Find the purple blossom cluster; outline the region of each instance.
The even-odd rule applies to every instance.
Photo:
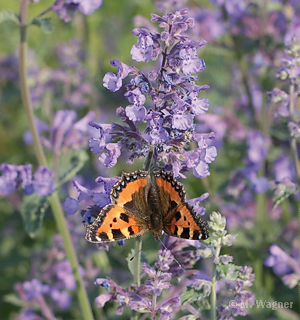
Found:
[[[109,72],[103,78],[104,86],[114,92],[121,88],[123,79],[130,75],[134,76],[126,87],[125,97],[132,103],[125,108],[119,107],[117,113],[124,125],[114,123],[110,125],[92,124],[99,132],[99,137],[91,140],[90,145],[93,152],[100,155],[99,161],[109,168],[116,164],[118,159],[124,151],[128,152],[127,162],[132,163],[135,158],[143,158],[147,156],[150,150],[153,150],[153,167],[157,167],[160,163],[162,168],[174,172],[174,177],[185,177],[183,173],[192,170],[194,175],[200,179],[209,176],[208,165],[216,158],[216,148],[210,145],[211,140],[214,139],[214,134],[197,132],[194,123],[195,117],[204,114],[208,109],[209,103],[207,98],[198,98],[199,93],[209,88],[207,85],[196,86],[195,82],[199,78],[191,74],[202,72],[205,68],[204,61],[198,57],[197,50],[206,44],[205,40],[194,41],[182,34],[194,25],[194,20],[186,15],[188,10],[184,9],[164,16],[152,15],[152,22],[158,22],[163,32],[152,32],[145,28],[137,28],[133,30],[133,34],[138,37],[138,43],[131,48],[132,59],[141,62],[147,62],[158,59],[162,55],[160,69],[151,71],[146,75],[141,71],[125,64],[116,59],[111,61],[112,65],[118,67],[117,74]],[[197,148],[188,151],[191,142],[197,142]],[[146,128],[141,132],[139,122],[146,124]],[[147,96],[149,100],[149,107],[147,103]]]
[[[87,145],[88,138],[91,133],[90,127],[88,124],[92,119],[93,121],[95,115],[93,111],[88,112],[85,116],[76,122],[77,117],[77,113],[73,110],[58,110],[54,117],[53,123],[50,125],[42,121],[37,118],[35,120],[37,129],[41,137],[41,141],[44,146],[57,156],[61,153],[65,152],[68,150],[78,150]],[[30,144],[33,142],[32,137],[30,131],[27,131],[24,135],[24,139],[26,143]]]
[[[251,292],[245,289],[252,286],[255,276],[252,272],[252,268],[245,266],[246,267],[233,268],[229,268],[227,276],[229,279],[232,275],[234,280],[224,281],[223,286],[224,284],[228,294],[231,294],[231,301],[235,301],[235,303],[228,305],[222,304],[219,309],[219,318],[217,319],[224,320],[233,319],[238,316],[245,316],[250,313],[248,308],[254,307],[255,301],[255,295]],[[233,276],[235,272],[236,275]]]
[[[0,170],[2,174],[0,177],[0,193],[3,195],[9,195],[16,189],[18,185],[21,185],[23,190],[25,194],[29,195],[35,192],[40,196],[47,196],[51,194],[54,190],[54,181],[53,172],[48,168],[44,166],[39,166],[33,177],[32,172],[32,164],[22,165],[16,165],[12,164],[2,163],[0,166]]]
[[[53,124],[50,126],[36,118],[36,123],[43,145],[49,149],[55,156],[54,166],[55,170],[54,171],[44,166],[39,166],[33,176],[32,171],[32,164],[22,165],[9,164],[5,163],[0,165],[0,170],[2,174],[0,177],[0,193],[7,195],[11,194],[20,183],[23,190],[26,195],[30,195],[34,192],[40,196],[48,196],[55,190],[55,175],[57,166],[57,162],[61,153],[70,150],[78,150],[87,144],[87,137],[89,133],[89,128],[88,124],[94,117],[94,113],[90,112],[84,117],[75,123],[77,115],[75,111],[70,110],[58,110],[55,116]],[[23,137],[27,143],[32,143],[32,138],[31,134],[28,130]]]
[[[297,246],[293,248],[292,256],[288,254],[277,245],[272,245],[269,250],[270,250],[270,255],[264,262],[265,265],[273,268],[274,273],[279,276],[280,276],[285,285],[289,287],[289,288],[293,288],[297,286],[300,282],[300,269]]]
[[[124,289],[120,286],[110,279],[96,279],[95,283],[106,288],[107,292],[99,295],[96,299],[97,304],[101,307],[103,307],[107,301],[116,301],[118,306],[115,312],[119,315],[122,314],[124,306],[140,313],[150,313],[152,318],[159,314],[161,320],[167,320],[172,319],[177,310],[180,305],[180,297],[175,295],[173,290],[170,290],[171,286],[170,282],[172,278],[172,273],[169,273],[170,265],[173,261],[173,256],[168,249],[158,251],[158,260],[155,264],[155,268],[150,267],[148,264],[144,263],[142,268],[143,270],[143,275],[147,278],[141,286],[131,285],[128,289]],[[162,296],[163,290],[169,290],[168,294],[164,299]],[[160,301],[156,300],[160,297]]]

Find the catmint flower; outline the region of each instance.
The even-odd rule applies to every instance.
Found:
[[[67,214],[71,215],[76,213],[78,209],[78,206],[80,202],[85,200],[92,199],[95,205],[93,208],[93,206],[87,211],[85,213],[83,222],[91,222],[90,219],[91,216],[96,216],[100,212],[100,208],[104,207],[111,202],[110,195],[111,190],[113,185],[119,180],[119,177],[109,178],[99,177],[94,181],[102,186],[99,191],[97,187],[94,191],[87,188],[81,185],[77,181],[73,181],[73,184],[78,193],[77,199],[69,197],[65,200],[64,204],[64,208]],[[91,213],[96,212],[93,214]]]
[[[79,5],[79,10],[86,15],[87,15],[91,14],[94,10],[98,9],[102,4],[102,0],[72,0],[72,2],[80,4]]]
[[[36,299],[39,295],[41,295],[45,294],[49,292],[49,286],[47,285],[42,284],[40,280],[38,279],[32,279],[31,281],[27,281],[23,283],[24,294],[25,294],[24,298],[27,300],[32,300]]]
[[[0,165],[0,171],[2,171],[2,175],[0,178],[0,192],[6,195],[11,194],[17,186],[17,181],[22,183],[23,190],[25,194],[29,195],[35,192],[40,196],[47,196],[51,194],[54,190],[54,186],[53,173],[50,169],[44,166],[39,166],[34,175],[34,179],[32,179],[32,165],[13,165],[4,163]]]
[[[50,291],[50,295],[52,299],[56,302],[60,309],[68,309],[71,304],[71,295],[66,291],[60,291],[56,289],[51,289]]]
[[[103,86],[113,92],[117,91],[121,88],[122,84],[122,80],[127,77],[129,73],[135,73],[136,69],[127,65],[123,63],[117,59],[114,59],[109,62],[113,66],[118,67],[117,73],[116,75],[111,72],[109,72],[104,76],[103,81],[104,82]]]
[[[142,105],[145,103],[146,99],[145,95],[142,94],[139,88],[136,88],[132,91],[128,91],[125,95],[128,99],[131,102],[135,104],[131,106],[127,106],[125,109],[126,115],[128,119],[134,122],[139,121],[144,121],[147,111],[145,107]]]
[[[285,92],[277,88],[274,88],[273,90],[267,93],[272,103],[275,104],[276,108],[274,114],[273,112],[273,116],[278,117],[278,116],[287,117],[289,116],[289,95]]]
[[[40,134],[47,133],[48,137],[42,135],[41,140],[44,145],[51,150],[56,153],[68,148],[73,149],[78,149],[82,146],[87,145],[87,134],[91,131],[89,124],[94,118],[95,114],[91,111],[86,114],[83,118],[76,122],[75,121],[77,117],[77,113],[72,110],[59,110],[55,115],[54,120],[52,125],[48,126],[44,124],[43,125],[39,125],[40,129]],[[26,141],[32,141],[31,135],[28,131],[26,134]]]
[[[283,155],[281,156],[275,160],[274,165],[274,172],[276,181],[279,182],[283,181],[285,179],[289,179],[287,180],[292,181],[295,176],[295,168],[291,161],[289,159],[287,155]]]
[[[119,90],[125,77],[132,75],[131,83],[126,85],[127,91],[125,95],[132,104],[124,108],[118,108],[117,113],[124,125],[112,124],[110,131],[104,132],[100,123],[99,126],[102,149],[97,150],[97,141],[91,139],[90,144],[93,152],[97,151],[102,155],[98,158],[105,166],[110,167],[114,166],[121,155],[125,150],[130,152],[127,162],[133,163],[134,159],[147,156],[150,149],[154,147],[153,158],[153,168],[159,163],[166,169],[172,170],[176,177],[184,177],[183,173],[188,169],[193,169],[194,175],[202,178],[209,175],[208,164],[212,162],[216,155],[216,149],[212,146],[206,146],[205,140],[213,139],[213,134],[201,134],[195,131],[194,119],[208,110],[209,103],[207,99],[198,97],[199,93],[209,88],[207,85],[198,86],[194,82],[199,79],[191,74],[201,72],[206,68],[202,59],[198,57],[197,50],[206,44],[205,40],[194,41],[182,34],[194,25],[194,20],[186,15],[188,10],[184,9],[164,16],[152,15],[152,22],[159,22],[159,27],[163,28],[162,33],[152,32],[145,28],[136,28],[133,32],[139,39],[137,45],[132,46],[131,55],[136,61],[147,62],[155,58],[167,48],[164,64],[159,72],[150,70],[148,77],[143,73],[134,67],[130,67],[116,59],[112,60],[111,64],[118,67],[117,74],[107,73],[103,78],[104,86],[113,92]],[[197,157],[192,164],[189,160],[188,146],[191,141],[197,141],[199,146]],[[148,125],[142,133],[138,124],[146,120]],[[152,107],[147,106],[147,96],[152,102]],[[115,143],[108,147],[106,143]]]
[[[204,41],[199,41],[198,43],[194,41],[190,42],[186,42],[181,45],[180,44],[179,56],[181,60],[181,68],[182,72],[186,75],[190,75],[194,73],[201,72],[206,69],[205,65],[204,60],[199,58],[197,55],[197,48],[205,45],[207,43]]]
[[[46,196],[51,194],[54,190],[54,184],[53,175],[51,170],[44,166],[39,166],[38,170],[35,172],[34,176],[33,187],[35,192],[40,196]]]
[[[209,224],[211,229],[216,232],[223,231],[225,230],[226,222],[226,218],[221,215],[221,214],[217,212],[213,212],[210,217],[210,221]]]
[[[108,292],[100,294],[96,299],[97,304],[102,307],[108,301],[116,301],[119,305],[116,310],[116,314],[122,314],[124,306],[126,306],[138,312],[147,312],[153,315],[160,314],[161,319],[171,319],[172,316],[176,308],[180,306],[180,296],[173,297],[163,300],[158,303],[153,301],[162,295],[162,291],[166,289],[169,290],[171,287],[170,281],[173,275],[169,272],[170,268],[170,265],[173,261],[173,257],[169,250],[164,249],[159,251],[158,256],[158,260],[155,264],[155,269],[144,263],[142,267],[143,269],[143,273],[148,277],[140,287],[133,285],[127,289],[122,288],[109,278],[105,279],[97,278],[95,283],[103,287],[105,287]],[[153,299],[149,299],[152,295]]]
[[[102,153],[100,157],[99,156],[99,161],[108,168],[110,168],[116,165],[117,161],[121,154],[121,146],[117,143],[110,143],[106,145],[105,149],[106,153]]]
[[[268,150],[267,149],[268,144],[269,144],[259,131],[250,131],[248,135],[248,159],[253,163],[259,163],[265,159],[267,155]]]
[[[70,22],[73,15],[79,10],[86,15],[88,15],[101,6],[102,2],[102,0],[57,0],[53,6],[52,5],[52,10],[58,14],[59,18],[64,20],[66,22]]]
[[[63,204],[64,209],[67,213],[71,215],[76,213],[78,210],[78,201],[76,199],[69,197],[68,196],[65,200],[64,205]]]
[[[292,272],[296,273],[300,278],[300,269],[299,262],[288,254],[278,246],[277,245],[273,245],[270,247],[270,251],[271,255],[265,260],[264,264],[269,267],[272,267],[274,271],[278,276],[282,276],[288,274]]]
[[[5,195],[8,195],[12,193],[16,187],[17,186],[16,179],[18,175],[17,166],[10,164],[8,164],[4,163],[0,165],[0,171],[2,172],[2,176],[0,178],[0,192]]]
[[[151,34],[147,29],[143,28],[137,28],[132,31],[134,35],[139,37],[138,42],[137,44],[132,47],[131,51],[132,59],[137,61],[138,62],[149,62],[153,57],[153,46],[154,42]]]

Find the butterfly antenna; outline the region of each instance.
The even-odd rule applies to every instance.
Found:
[[[182,266],[179,262],[175,257],[172,253],[172,255],[174,260],[178,265],[180,268],[184,268]],[[166,250],[169,250],[165,245],[160,238],[158,238],[162,245]]]
[[[141,248],[139,251],[135,253],[135,255],[131,257],[129,261],[132,261],[142,250]]]

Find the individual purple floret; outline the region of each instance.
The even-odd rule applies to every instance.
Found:
[[[56,0],[56,1],[52,7],[52,10],[58,14],[59,18],[64,20],[66,22],[70,22],[74,13],[78,11],[79,10],[86,15],[92,14],[91,13],[102,5],[102,0]]]

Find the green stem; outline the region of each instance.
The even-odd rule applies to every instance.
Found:
[[[299,186],[300,184],[300,169],[299,156],[297,148],[297,143],[296,138],[295,136],[291,136],[291,140],[290,142],[293,160],[296,172],[296,176],[298,184]],[[290,99],[289,104],[290,120],[293,121],[293,118],[295,110],[295,85],[291,83],[289,93]]]
[[[28,7],[29,0],[22,0],[20,4],[20,31],[21,41],[20,45],[19,68],[21,92],[22,100],[31,133],[33,138],[35,154],[40,165],[47,166],[47,162],[40,139],[34,120],[34,115],[27,80],[27,53],[26,30],[25,24],[27,19]],[[78,298],[82,311],[82,318],[86,320],[92,320],[94,319],[83,280],[79,272],[79,265],[74,247],[73,246],[72,241],[57,192],[55,190],[49,197],[49,201],[55,220],[59,232],[62,238],[64,245],[67,257],[70,263],[76,283],[76,289]]]
[[[138,287],[139,285],[140,287],[140,264],[141,256],[142,244],[142,240],[141,236],[140,236],[136,238],[135,245],[135,258],[134,260],[135,262],[133,267],[134,271],[134,283],[136,283]]]
[[[211,284],[211,294],[210,298],[211,310],[211,320],[216,320],[217,311],[216,300],[217,295],[216,291],[217,277],[217,267],[215,263],[213,263],[212,275]],[[221,238],[218,239],[218,244],[216,248],[216,253],[215,251],[214,259],[218,258],[220,254],[221,246]]]
[[[296,177],[298,185],[299,188],[300,186],[300,169],[299,156],[297,146],[297,141],[295,136],[291,136],[290,141],[292,156],[296,172]],[[296,97],[295,90],[295,86],[294,84],[290,84],[289,95],[290,99],[289,104],[290,120],[293,121],[294,114],[295,110],[295,103]],[[300,235],[300,204],[298,201],[298,219],[299,237]],[[300,245],[298,249],[299,251],[299,260],[300,258]]]

